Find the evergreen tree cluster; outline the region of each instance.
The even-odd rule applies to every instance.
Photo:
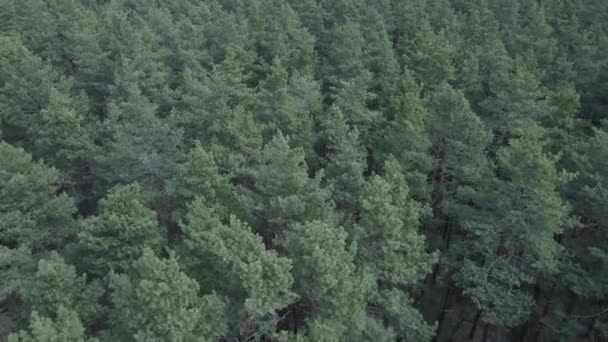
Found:
[[[608,341],[608,1],[597,0],[0,0],[0,340],[13,342],[370,341]]]

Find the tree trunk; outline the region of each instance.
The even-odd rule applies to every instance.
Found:
[[[594,340],[592,337],[593,330],[595,323],[596,319],[595,317],[591,319],[589,326],[586,332],[585,336],[589,341],[593,341]]]
[[[434,342],[438,342],[445,319],[446,313],[450,303],[453,292],[453,287],[454,289],[452,282],[450,281],[447,291],[444,297],[441,309],[437,320],[438,322],[437,333],[435,337],[433,339]]]
[[[488,342],[488,336],[489,324],[485,324],[484,327],[483,333],[482,342]]]
[[[475,336],[478,325],[481,315],[481,310],[477,310],[477,312],[473,322],[473,325],[470,331],[469,336],[469,340],[473,340]]]
[[[445,249],[446,251],[449,250],[450,246],[453,228],[453,219],[451,218],[448,219],[446,237],[444,238],[445,242]]]
[[[539,318],[541,321],[548,314],[552,298],[553,298],[555,291],[555,285],[552,285],[548,295],[545,300],[545,304]],[[533,341],[540,341],[541,339],[542,333],[542,329],[536,329],[536,332],[534,333],[534,337]]]
[[[437,262],[433,268],[433,270],[430,278],[431,280],[430,287],[434,287],[436,285],[437,277],[438,272],[439,274],[440,262]]]
[[[458,323],[455,325],[450,334],[448,337],[447,341],[449,342],[453,341],[453,339],[456,334],[460,329],[462,325],[466,320],[466,315],[464,318],[463,315],[462,310],[459,310],[459,316],[457,320]]]

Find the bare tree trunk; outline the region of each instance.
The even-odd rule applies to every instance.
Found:
[[[439,274],[440,262],[437,262],[433,268],[433,270],[430,278],[431,280],[430,286],[433,287],[436,285],[437,278],[438,272]]]
[[[438,322],[437,333],[433,339],[434,342],[438,342],[442,329],[445,319],[446,313],[450,303],[452,297],[453,291],[453,287],[454,289],[452,282],[450,281],[447,291],[444,297],[441,309],[437,320]]]
[[[448,337],[447,341],[449,342],[453,341],[453,339],[456,334],[460,329],[462,325],[466,320],[466,316],[464,315],[463,314],[462,310],[459,310],[459,316],[457,320],[458,323],[455,326],[452,330]]]
[[[554,295],[555,291],[555,285],[552,285],[548,295],[545,300],[545,304],[543,309],[539,318],[541,320],[548,314],[551,303],[551,301]],[[542,329],[536,329],[536,331],[534,335],[533,341],[540,341],[541,339],[542,333]]]
[[[476,332],[481,315],[481,310],[477,310],[477,312],[473,322],[473,325],[470,331],[469,336],[469,340],[473,340],[476,334]]]
[[[445,249],[446,251],[449,250],[450,246],[453,228],[453,220],[451,217],[448,219],[447,228],[447,232],[446,232],[444,240],[445,240]]]
[[[591,319],[589,326],[585,335],[585,336],[588,340],[592,341],[594,340],[592,335],[594,326],[596,319],[595,317]]]
[[[482,342],[488,342],[488,336],[489,324],[485,324],[484,327],[483,333]]]

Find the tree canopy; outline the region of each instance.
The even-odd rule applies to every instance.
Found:
[[[0,342],[245,341],[608,341],[608,18],[608,1],[599,0],[0,0]]]

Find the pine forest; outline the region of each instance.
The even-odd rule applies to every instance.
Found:
[[[608,0],[0,0],[0,342],[487,342],[608,341]]]

